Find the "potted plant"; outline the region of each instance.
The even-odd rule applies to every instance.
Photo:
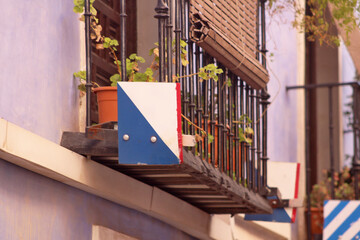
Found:
[[[116,52],[119,45],[118,41],[102,35],[102,27],[96,17],[97,12],[93,5],[94,0],[90,0],[90,10],[92,14],[91,19],[91,38],[95,43],[97,49],[102,49],[109,52],[113,59],[116,66],[117,72],[110,77],[111,86],[100,86],[93,81],[93,92],[97,95],[99,118],[99,123],[113,121],[117,121],[117,90],[116,86],[118,81],[122,81],[121,76],[121,62],[117,57]],[[132,82],[156,82],[156,78],[153,73],[159,69],[159,54],[158,43],[155,43],[155,47],[150,50],[150,56],[153,56],[153,60],[144,72],[140,72],[139,63],[144,63],[145,59],[133,53],[126,60],[126,71],[127,81]],[[199,69],[199,71],[190,75],[180,76],[173,76],[167,81],[179,82],[180,79],[197,75],[201,81],[206,80],[212,80],[217,81],[219,74],[223,73],[223,70],[218,68],[215,64],[209,64]],[[244,141],[251,144],[251,138],[253,131],[250,125],[251,121],[248,116],[244,115],[239,118],[239,123],[245,123],[245,129],[239,128],[240,142]],[[185,117],[183,116],[184,120],[191,124],[195,125],[198,133],[195,136],[197,143],[207,137],[210,144],[215,138],[212,136]],[[187,43],[180,39],[180,50],[181,64],[185,67],[189,64],[187,57]],[[82,14],[80,20],[84,21],[84,0],[74,0],[74,12]],[[86,75],[86,71],[79,71],[73,75],[80,79],[79,89],[85,92]],[[166,61],[170,61],[175,62],[172,56],[167,56]],[[231,87],[231,80],[227,79],[226,85]],[[175,40],[174,40],[171,47],[175,46]],[[175,54],[175,48],[171,51]]]
[[[111,86],[100,86],[93,82],[93,91],[97,96],[99,115],[99,123],[102,123],[110,121],[117,121],[117,90],[116,86],[118,81],[122,81],[121,76],[121,62],[117,57],[116,52],[119,45],[118,41],[102,35],[102,27],[96,17],[97,12],[93,5],[94,0],[90,0],[91,24],[91,38],[95,43],[97,49],[101,49],[108,50],[113,59],[118,72],[110,77]],[[153,55],[153,60],[143,73],[139,71],[139,63],[144,63],[145,59],[133,53],[126,59],[126,71],[127,81],[132,82],[156,82],[156,78],[153,76],[155,71],[157,71],[159,67],[159,51],[156,43],[154,44],[157,46],[150,50],[150,55]],[[211,79],[218,80],[218,74],[222,74],[223,70],[218,68],[215,64],[209,64],[199,69],[199,72],[190,75],[182,76],[172,76],[172,79],[168,81],[177,82],[182,78],[198,75],[203,80],[207,80]],[[74,0],[74,12],[82,14],[79,20],[84,21],[84,0]],[[186,41],[180,40],[181,54],[181,62],[183,66],[187,66],[189,63],[186,58],[187,53],[186,49],[187,45]],[[74,76],[80,79],[79,89],[85,92],[86,75],[86,71],[81,71],[74,73]],[[173,46],[175,45],[175,41],[173,41]]]
[[[312,189],[310,196],[310,200],[311,206],[310,205],[311,217],[311,230],[312,234],[322,234],[323,226],[323,212],[324,200],[331,200],[331,182],[332,180],[331,175],[328,171],[324,171],[324,178],[319,184],[315,184]],[[339,172],[334,172],[334,187],[335,199],[342,200],[351,200],[355,199],[354,184],[353,177],[349,168],[345,167]]]

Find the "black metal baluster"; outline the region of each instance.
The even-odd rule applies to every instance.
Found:
[[[187,17],[190,14],[186,14],[185,0],[182,0],[180,1],[181,5],[181,27],[182,25],[181,30],[182,30],[181,33],[181,37],[184,41],[186,40],[186,36],[189,31],[185,28],[186,24],[186,20],[188,20]]]
[[[310,125],[310,89],[305,89],[305,132],[306,130],[305,137],[305,157],[306,179],[306,190],[307,202],[307,206],[311,206],[311,201],[310,197],[311,189],[311,177],[310,156],[310,130],[311,132]],[[311,211],[307,211],[306,215],[307,231],[307,238],[311,240]],[[263,155],[264,157],[264,152]]]
[[[260,108],[260,90],[257,90],[256,93],[256,116],[255,121],[256,129],[255,134],[256,132],[256,146],[257,152],[256,150],[257,162],[257,190],[260,191],[261,187],[261,161],[260,163],[261,155],[261,144],[260,146],[261,140],[260,135],[261,131],[260,126],[261,115]]]
[[[229,171],[229,175],[233,180],[234,174],[233,170],[234,171],[233,167],[234,161],[233,162],[234,138],[234,130],[235,132],[233,125],[233,85],[232,87],[233,82],[233,78],[234,78],[232,73],[228,73],[230,75],[226,76],[228,78],[230,82],[226,82],[228,95],[228,105],[227,103],[228,109],[228,123],[229,127],[228,140],[229,150],[228,148],[229,154],[229,167],[228,165]]]
[[[359,179],[358,179],[360,171],[360,157],[359,153],[360,149],[360,121],[359,117],[360,107],[360,89],[359,84],[355,84],[357,85],[353,85],[353,124],[354,150],[354,154],[352,164],[352,169],[354,177],[354,183],[355,199],[359,199]]]
[[[188,66],[186,67],[188,70],[187,74],[189,75],[189,98],[189,116],[192,123],[195,123],[195,109],[196,105],[195,101],[194,90],[195,90],[194,85],[195,78],[192,76],[194,72],[193,69],[194,63],[193,65],[194,43],[190,40],[189,35],[189,31],[191,23],[190,22],[188,18],[186,18],[187,25],[183,25],[186,26],[186,41],[188,45],[188,51],[187,58],[189,62]],[[184,4],[185,4],[185,8],[184,12],[188,13],[189,11],[189,2],[190,1],[186,0]],[[195,126],[191,125],[189,134],[194,135],[195,133]],[[188,16],[190,14],[185,14],[184,17]],[[195,150],[194,147],[193,150]]]
[[[180,53],[180,39],[181,35],[180,16],[180,3],[178,3],[182,0],[175,0],[175,31],[174,29],[175,35],[175,75],[178,76],[180,75],[180,68],[181,64]]]
[[[260,19],[260,6],[259,1],[261,0],[257,0],[256,17],[256,59],[259,60],[260,60],[260,30],[259,25],[260,21],[259,17]]]
[[[210,83],[210,90],[211,88],[210,97],[210,133],[214,138],[212,143],[211,144],[211,152],[210,156],[212,165],[214,166],[216,165],[216,161],[218,161],[216,157],[216,142],[218,141],[217,139],[215,127],[216,121],[215,109],[216,103],[215,97],[216,91],[215,93],[216,89],[215,81],[211,80]]]
[[[155,16],[158,20],[158,32],[159,52],[159,82],[165,82],[165,65],[166,67],[165,60],[165,25],[169,17],[168,12],[168,7],[164,2],[163,0],[158,0],[157,6],[156,6],[155,10],[157,14]]]
[[[245,152],[246,160],[245,158],[246,164],[246,176],[248,185],[248,188],[251,188],[252,186],[251,164],[250,161],[250,145],[247,141],[245,144]],[[250,117],[250,89],[249,85],[246,84],[246,88],[245,89],[246,93],[245,98],[246,102],[245,107],[245,113],[247,117]],[[248,126],[246,124],[244,127],[244,133],[246,136],[245,132],[245,128]],[[244,119],[245,122],[248,123],[247,119]]]
[[[197,105],[196,109],[197,119],[197,125],[201,127],[202,127],[202,116],[203,112],[202,101],[202,92],[201,83],[199,80],[199,79],[198,75],[195,76],[196,84],[196,94],[197,101],[196,99]],[[200,68],[200,48],[197,46],[195,46],[195,71]],[[202,144],[198,144],[198,153],[199,153],[201,158],[203,157]],[[205,129],[203,130],[207,131],[207,129]]]
[[[173,15],[172,10],[172,0],[168,0],[166,1],[169,8],[169,18],[167,18],[166,27],[166,32],[167,50],[167,60],[166,58],[167,64],[167,80],[168,82],[172,82],[172,67],[173,69],[172,60],[172,33],[173,29],[172,20]]]
[[[240,144],[239,141],[240,140],[239,135],[239,122],[238,124],[239,118],[239,98],[240,100],[239,93],[239,81],[237,77],[233,76],[234,78],[232,82],[233,86],[234,94],[233,93],[234,101],[234,121],[233,126],[234,124],[235,138],[235,170],[236,182],[239,183],[240,175],[239,167],[242,166],[239,149]]]
[[[195,94],[194,82],[195,80],[193,76],[192,76],[190,77],[189,78],[190,96],[189,110],[190,114],[190,119],[194,124],[195,120],[195,109],[196,105],[195,103],[195,99],[194,92]],[[189,42],[189,55],[188,53],[189,59],[189,75],[192,75],[193,73],[193,43],[191,42]],[[193,135],[195,134],[195,130],[194,126],[191,126],[190,130],[190,134]]]
[[[262,64],[265,69],[266,69],[266,55],[267,51],[266,46],[266,32],[265,28],[266,28],[265,22],[266,18],[265,13],[265,2],[268,0],[260,0],[261,2],[261,42],[262,48],[261,46],[262,60]]]
[[[223,143],[223,126],[224,128],[223,121],[223,110],[222,112],[223,101],[221,80],[222,78],[220,77],[217,83],[218,105],[217,110],[218,116],[217,120],[218,138],[218,165],[219,171],[222,171],[223,167],[223,150],[224,152]]]
[[[225,69],[224,72],[226,74],[221,74],[219,78],[220,84],[221,84],[221,88],[220,90],[222,93],[222,107],[221,105],[222,113],[222,142],[223,156],[222,154],[223,170],[226,174],[227,173],[228,167],[228,162],[227,155],[228,157],[227,150],[228,152],[227,138],[228,134],[227,123],[227,117],[226,110],[227,112],[226,101],[226,92],[227,88],[225,87],[226,83],[226,79],[227,73]]]
[[[88,128],[91,124],[91,89],[92,85],[91,66],[91,44],[90,31],[91,17],[92,15],[90,11],[90,0],[85,0],[84,7],[85,7],[84,11],[85,21],[85,31],[86,63],[86,85],[85,83],[86,91],[86,129],[85,129],[87,132],[87,126]]]
[[[263,89],[261,95],[262,113],[263,111],[262,122],[263,137],[262,148],[262,159],[263,183],[262,185],[264,189],[264,191],[267,186],[267,162],[269,158],[267,156],[267,107],[269,103],[268,99],[270,98],[269,94],[267,93],[266,89]]]
[[[267,187],[267,163],[268,159],[267,152],[267,108],[269,104],[268,100],[270,97],[268,93],[267,92],[267,87],[265,87],[262,92],[262,101],[264,102],[263,109],[263,140],[262,149],[263,155],[262,159],[263,167],[262,165],[263,177],[263,183],[264,191]],[[266,60],[266,55],[267,51],[266,46],[266,27],[265,4],[267,0],[260,0],[261,18],[261,44],[262,64],[265,69],[267,65]]]
[[[333,132],[334,127],[333,122],[332,99],[332,87],[330,87],[328,88],[328,92],[329,116],[329,135],[330,159],[330,165],[331,185],[331,198],[334,199],[335,199],[335,188],[334,190],[335,185],[334,172],[335,171],[334,167],[335,163],[334,164],[334,159]]]
[[[246,162],[245,157],[246,159],[245,152],[245,142],[243,141],[241,141],[241,181],[244,186],[248,183],[244,182],[246,181]],[[244,98],[245,94],[244,90],[244,84],[242,80],[240,82],[240,117],[244,115]],[[239,118],[242,123],[240,123],[240,128],[244,130],[244,125],[243,121]]]
[[[180,10],[180,1],[182,0],[175,0],[175,31],[174,29],[175,35],[175,42],[174,46],[175,50],[175,76],[180,76],[181,60],[180,52],[181,24],[180,19],[181,21]],[[181,108],[183,113],[184,107],[184,94],[183,89],[181,89],[182,101]],[[187,126],[187,122],[185,120],[183,123],[183,130],[185,134],[185,126]]]
[[[255,132],[254,133],[251,137],[252,138],[252,142],[250,146],[250,151],[251,159],[250,157],[251,165],[251,177],[252,177],[251,181],[252,183],[251,187],[254,191],[256,189],[256,185],[255,166],[255,154],[256,150],[255,145]],[[252,127],[253,131],[255,131],[255,120],[256,122],[255,115],[255,111],[254,98],[255,100],[254,90],[252,89],[250,89],[250,118],[252,122],[250,126]]]
[[[209,111],[209,99],[208,95],[209,91],[209,81],[203,81],[204,86],[203,84],[204,108],[204,113],[203,117],[204,121],[204,130],[207,131],[208,129]],[[208,141],[208,137],[207,136],[204,140],[204,152],[205,160],[208,161],[209,161]],[[203,65],[207,65],[210,60],[210,56],[205,53],[204,55],[203,53]]]
[[[190,118],[189,107],[190,102],[189,97],[189,81],[190,81],[189,77],[184,77],[186,78],[182,78],[182,82],[183,102],[183,114],[187,116],[186,117]],[[186,18],[186,11],[185,2],[186,1],[182,0],[180,2],[180,16],[181,32],[180,37],[181,35],[181,41],[186,43],[187,41],[187,36],[188,30],[185,18]],[[182,64],[182,60],[180,65],[181,66],[180,71],[181,71],[180,75],[183,75],[188,76],[188,68]],[[185,134],[189,134],[189,125],[185,123],[184,128],[184,132]],[[182,50],[180,52],[180,58],[186,57],[188,56],[184,56]],[[182,49],[181,45],[180,43],[180,48]]]
[[[121,10],[120,17],[120,27],[121,31],[120,38],[120,52],[121,70],[121,77],[122,81],[127,81],[126,66],[126,21],[127,14],[126,13],[126,0],[121,0],[120,7],[120,12]]]

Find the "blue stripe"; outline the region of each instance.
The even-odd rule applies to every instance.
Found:
[[[350,201],[340,201],[340,202],[333,210],[324,220],[324,230],[330,222],[338,215],[349,202]]]
[[[340,225],[337,229],[329,238],[329,240],[338,240],[339,237],[349,229],[352,223],[353,223],[360,218],[360,204],[349,217]]]
[[[291,223],[291,218],[287,213],[285,209],[281,208],[275,208],[277,209],[273,209],[273,214],[246,214],[244,219],[246,220],[253,221],[263,221],[276,222],[280,222]]]
[[[359,240],[360,236],[360,231],[351,239],[352,240]]]

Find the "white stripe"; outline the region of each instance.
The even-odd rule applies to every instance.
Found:
[[[325,206],[324,211],[324,219],[336,208],[338,204],[340,204],[341,201],[339,200],[330,200],[332,201],[328,201]]]
[[[345,208],[341,210],[341,211],[330,223],[324,230],[323,235],[323,239],[328,239],[338,228],[354,211],[358,206],[358,204],[349,204],[351,203],[347,204]]]
[[[339,239],[341,239],[345,240],[354,238],[356,234],[360,232],[360,216],[359,219],[351,224],[350,228],[341,236],[340,237]]]

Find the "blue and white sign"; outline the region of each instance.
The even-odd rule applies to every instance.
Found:
[[[182,161],[182,147],[180,85],[177,83],[170,83],[128,82],[118,82],[118,123],[119,145],[119,163],[126,164],[180,164]]]
[[[282,162],[268,161],[268,186],[277,187],[282,195],[282,199],[286,199],[293,200],[298,199],[299,180],[300,174],[300,163]],[[273,209],[273,214],[245,214],[245,220],[256,221],[263,221],[280,222],[291,223],[295,222],[296,214],[296,207],[288,207],[284,208],[279,208]]]
[[[335,200],[327,200],[324,204],[324,219],[323,240],[345,240],[360,239],[360,201],[351,200],[347,201]]]

